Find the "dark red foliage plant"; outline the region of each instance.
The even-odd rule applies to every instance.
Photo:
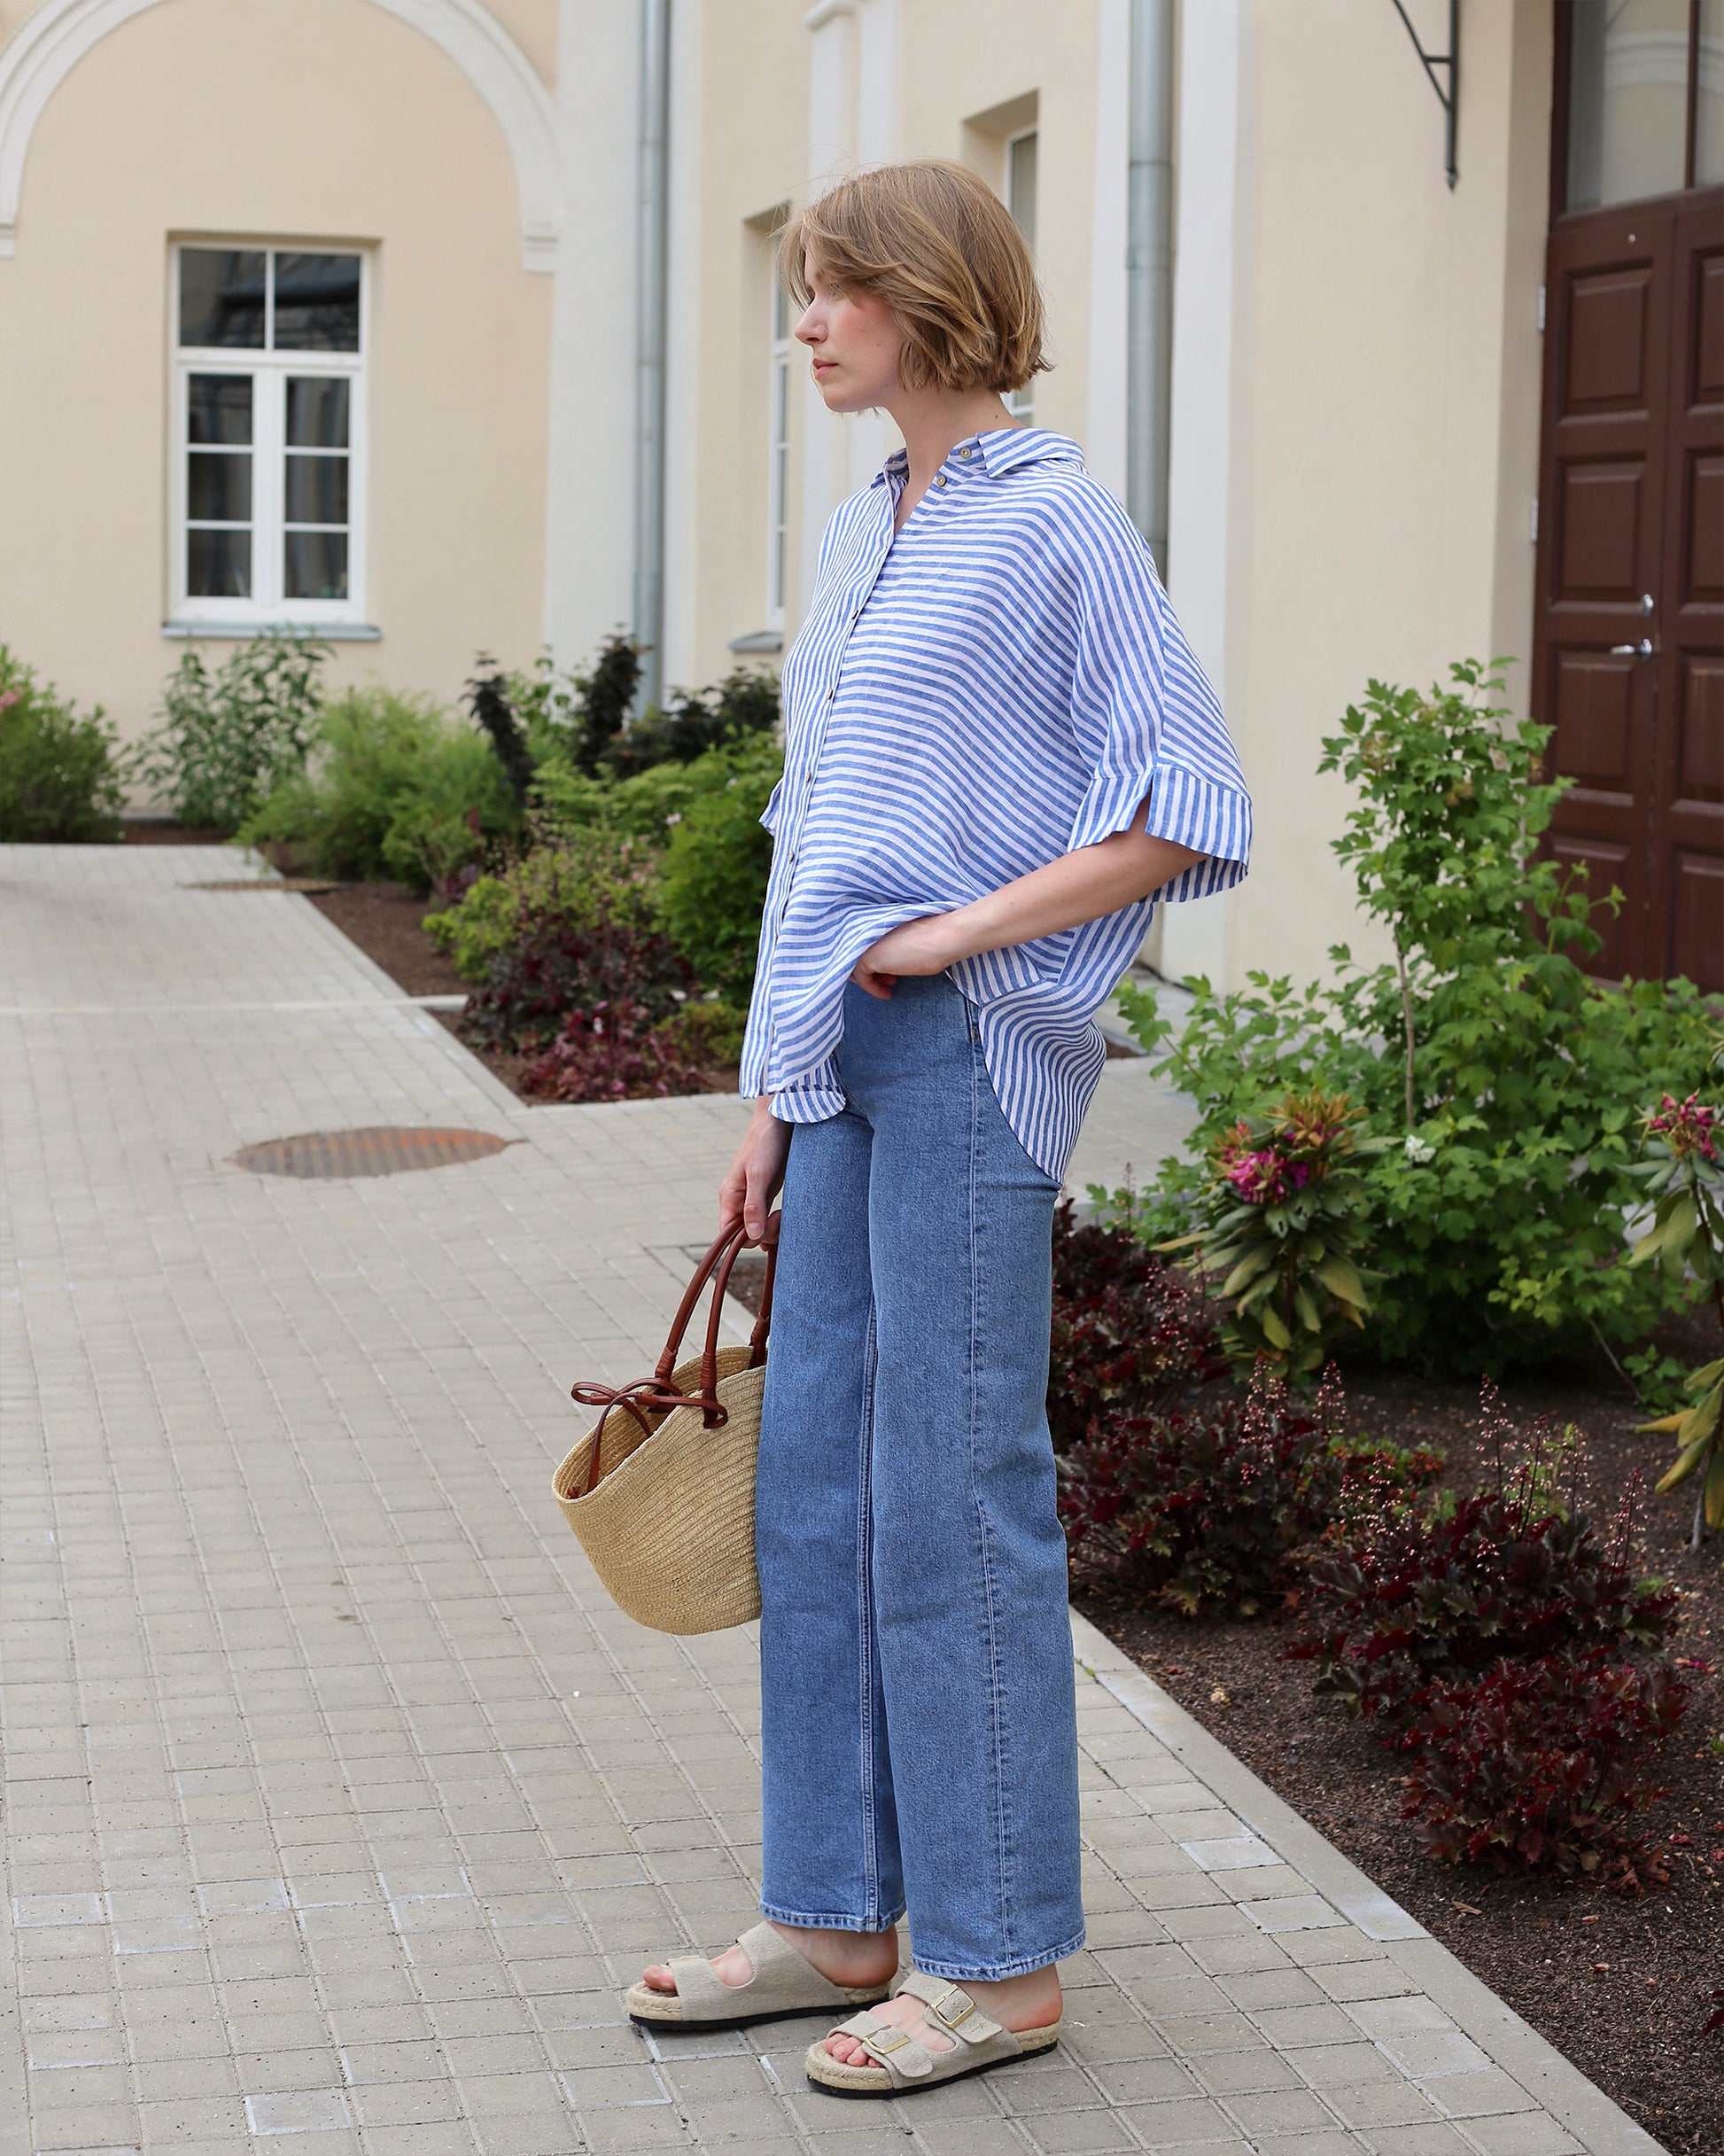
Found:
[[[1658,1740],[1677,1728],[1688,1704],[1688,1687],[1665,1659],[1627,1664],[1601,1646],[1578,1656],[1547,1654],[1525,1662],[1502,1661],[1472,1682],[1425,1686],[1416,1717],[1397,1742],[1413,1762],[1402,1785],[1402,1817],[1414,1820],[1420,1848],[1436,1860],[1487,1862],[1499,1868],[1552,1869],[1564,1875],[1605,1878],[1630,1892],[1668,1877],[1658,1854],[1639,1831],[1635,1816],[1666,1791],[1652,1783],[1650,1754]]]
[[[585,921],[549,909],[524,916],[515,939],[491,959],[485,985],[470,999],[461,1020],[461,1032],[478,1046],[511,1053],[544,1044],[572,1017],[589,1019],[601,1005],[640,1011],[648,1028],[676,1011],[697,985],[692,969],[668,938],[640,922],[610,913]],[[602,1038],[614,1038],[614,1025]]]
[[[1573,1488],[1558,1487],[1566,1443],[1541,1424],[1522,1442],[1508,1430],[1487,1383],[1482,1414],[1496,1470],[1485,1487],[1450,1503],[1376,1506],[1309,1567],[1303,1603],[1308,1629],[1288,1654],[1317,1662],[1317,1690],[1378,1724],[1385,1744],[1409,1760],[1402,1806],[1432,1856],[1608,1877],[1631,1890],[1664,1875],[1637,1817],[1656,1795],[1648,1755],[1683,1716],[1688,1692],[1664,1654],[1679,1599],[1665,1583],[1640,1576],[1635,1567],[1637,1490],[1627,1492],[1612,1520],[1601,1524]]]
[[[654,1029],[651,1012],[644,1006],[624,1000],[570,1015],[560,1035],[523,1069],[520,1083],[525,1094],[568,1103],[686,1095],[711,1089],[706,1072],[678,1052],[674,1039]]]
[[[1189,1406],[1098,1419],[1060,1462],[1060,1509],[1076,1568],[1140,1601],[1154,1601],[1183,1614],[1256,1614],[1293,1576],[1294,1554],[1318,1537],[1338,1513],[1359,1459],[1335,1442],[1332,1420],[1341,1406],[1339,1385],[1327,1383],[1316,1406],[1297,1402],[1262,1365],[1247,1397],[1231,1389]]]
[[[1190,1276],[1177,1270],[1125,1228],[1098,1223],[1077,1224],[1069,1199],[1057,1208],[1053,1233],[1053,1297],[1048,1412],[1055,1452],[1064,1453],[1107,1419],[1168,1405],[1190,1390],[1223,1376],[1228,1366],[1220,1350],[1215,1322]]]

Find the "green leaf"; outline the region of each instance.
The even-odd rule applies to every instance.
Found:
[[[1680,1453],[1678,1459],[1655,1486],[1656,1493],[1666,1494],[1677,1487],[1693,1473],[1709,1449],[1710,1438],[1703,1438]]]
[[[1297,1315],[1307,1331],[1315,1334],[1321,1333],[1321,1322],[1317,1311],[1306,1288],[1301,1284],[1295,1288],[1294,1305]]]
[[[1264,1334],[1273,1346],[1285,1352],[1292,1347],[1291,1337],[1284,1322],[1273,1307],[1265,1307],[1262,1314],[1262,1322]]]
[[[1724,1526],[1724,1448],[1714,1451],[1705,1485],[1704,1506],[1705,1524],[1714,1530]]]
[[[1356,1269],[1349,1260],[1340,1253],[1332,1251],[1316,1269],[1319,1279],[1338,1298],[1362,1310],[1369,1307],[1363,1283]]]

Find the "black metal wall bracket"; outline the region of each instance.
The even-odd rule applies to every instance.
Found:
[[[1425,51],[1401,0],[1392,0],[1442,107],[1445,117],[1445,166],[1448,185],[1452,191],[1457,181],[1456,137],[1459,54],[1459,0],[1448,0],[1448,48],[1443,54]],[[1438,80],[1437,69],[1446,70],[1446,83]]]

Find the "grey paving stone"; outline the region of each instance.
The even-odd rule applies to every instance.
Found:
[[[1222,2156],[1394,2148],[1395,2156],[1647,2156],[1623,2121],[1138,1672],[1080,1624],[1079,1706],[1090,1947],[1066,1965],[1069,2038],[1060,2055],[875,2110],[812,2097],[800,2066],[820,2016],[760,2032],[641,2035],[617,1996],[647,1955],[726,1942],[751,1915],[759,1864],[754,1630],[680,1641],[639,1629],[610,1607],[545,1491],[549,1464],[572,1440],[571,1377],[634,1377],[649,1366],[744,1115],[733,1099],[537,1110],[516,1101],[298,897],[232,903],[187,891],[208,859],[166,848],[0,848],[0,1154],[12,1270],[0,1298],[0,1656],[8,1893],[0,1940],[30,2046],[33,2147],[46,2156],[175,2148],[189,2156],[531,2156],[695,2147],[947,2156],[1157,2147]],[[343,1184],[253,1178],[230,1165],[241,1145],[299,1130],[389,1121],[480,1126],[517,1142],[471,1166]],[[1112,1147],[1153,1108],[1138,1066],[1113,1065],[1088,1146]]]

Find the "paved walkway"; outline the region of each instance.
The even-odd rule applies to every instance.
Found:
[[[839,2105],[807,2091],[797,2062],[814,2025],[655,2043],[622,2020],[617,1990],[649,1955],[728,1941],[752,1916],[757,1851],[756,1649],[746,1631],[680,1641],[637,1630],[607,1603],[547,1496],[548,1467],[573,1432],[569,1380],[647,1368],[741,1116],[727,1099],[563,1110],[521,1107],[298,897],[208,894],[184,886],[230,868],[206,852],[0,849],[0,1132],[13,1250],[0,1304],[0,1721],[5,1781],[0,2150],[282,2156],[558,2156],[578,2149],[942,2153],[1175,2149],[1196,2156],[1552,2156],[1655,2146],[1086,1625],[1077,1631],[1091,1944],[1067,1967],[1069,2036],[1055,2056],[900,2105]],[[516,1141],[478,1164],[348,1183],[259,1178],[229,1164],[241,1145],[300,1131],[386,1122],[471,1124]]]

